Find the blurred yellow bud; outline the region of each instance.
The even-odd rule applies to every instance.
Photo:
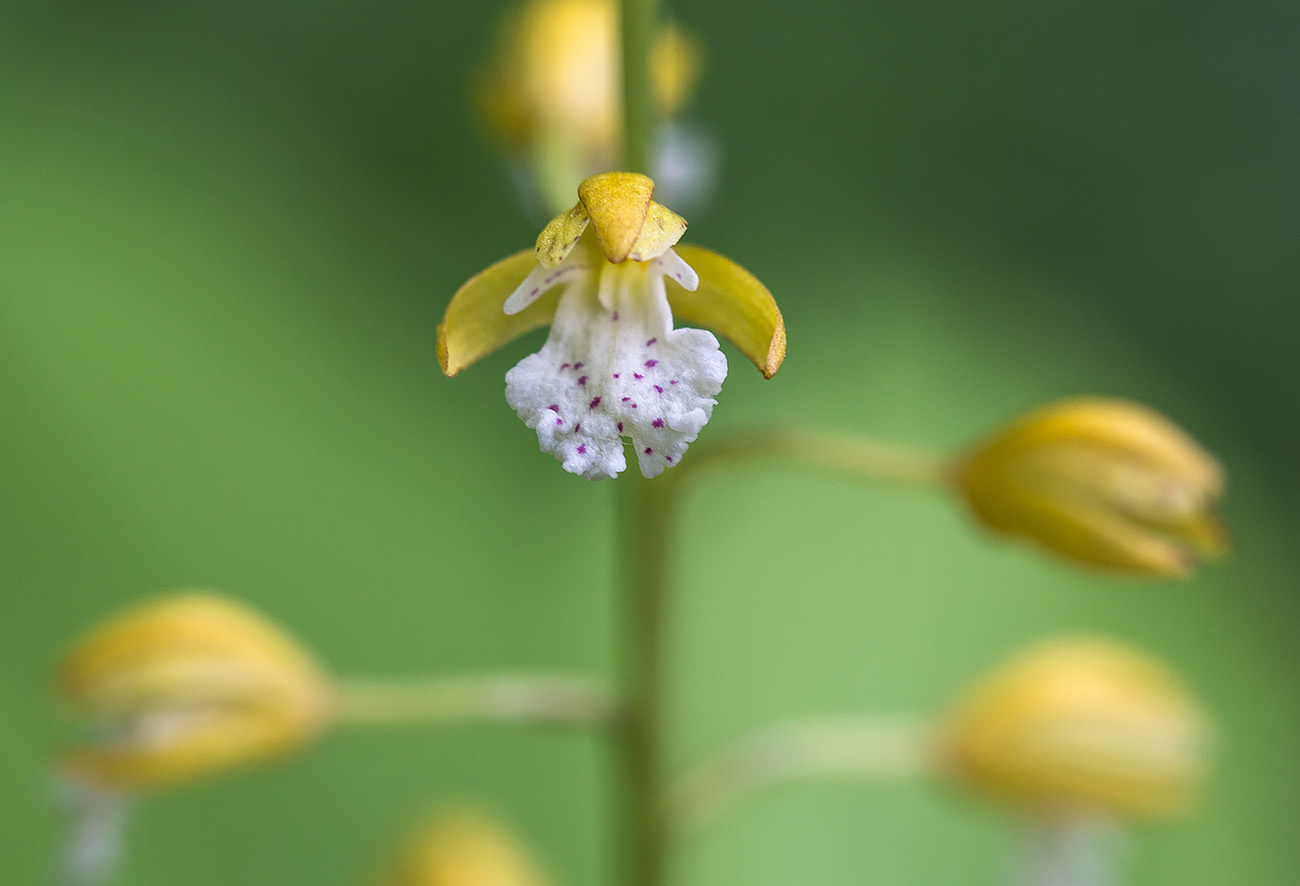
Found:
[[[612,162],[619,134],[619,51],[618,12],[615,0],[531,0],[504,17],[490,63],[479,90],[480,108],[498,136],[515,147],[526,146],[544,132],[559,130],[572,134],[586,151],[607,158],[606,167]],[[664,27],[651,49],[652,87],[660,115],[672,116],[684,105],[698,77],[701,52],[696,41],[673,26]]]
[[[617,165],[621,134],[618,10],[615,0],[529,0],[505,17],[476,92],[477,104],[492,133],[514,154],[521,156],[538,184],[546,211],[558,211],[580,180]],[[657,115],[662,121],[673,118],[687,102],[700,74],[702,51],[698,41],[673,25],[664,25],[651,47],[651,89]]]
[[[953,473],[956,485],[977,516],[994,530],[1025,536],[1076,562],[1120,572],[1168,577],[1189,575],[1197,563],[1197,554],[1212,556],[1227,550],[1227,534],[1212,508],[1225,482],[1218,464],[1183,431],[1159,414],[1141,405],[1113,399],[1091,398],[1057,402],[1029,414],[966,454]]]
[[[374,882],[378,886],[545,886],[547,881],[523,844],[498,821],[480,812],[459,810],[432,817],[412,832],[401,849]]]
[[[63,763],[72,777],[113,789],[135,789],[161,786],[290,752],[318,733],[328,717],[330,685],[317,664],[293,639],[256,612],[233,600],[211,594],[185,593],[146,602],[103,622],[74,644],[58,667],[57,684],[61,695],[91,728],[90,740],[66,752]]]
[[[1019,654],[980,681],[954,706],[940,742],[945,766],[956,779],[974,789],[1041,813],[1105,813],[1114,816],[1169,816],[1188,808],[1206,771],[1210,726],[1206,714],[1169,667],[1137,650],[1098,636],[1048,639]]]

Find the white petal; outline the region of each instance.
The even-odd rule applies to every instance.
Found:
[[[669,248],[660,256],[653,260],[660,265],[662,274],[674,278],[686,291],[695,291],[699,284],[699,278],[694,269]]]
[[[574,282],[589,269],[589,261],[585,250],[574,250],[567,259],[556,267],[548,269],[539,264],[505,301],[503,309],[505,314],[512,315],[523,311],[545,292],[558,285]]]
[[[713,334],[697,329],[673,330],[662,276],[669,267],[675,276],[678,266],[658,260],[645,263],[604,264],[599,282],[591,279],[570,287],[561,297],[548,340],[541,351],[524,359],[507,373],[506,398],[523,421],[537,432],[540,446],[561,460],[566,470],[594,480],[615,476],[627,467],[622,437],[631,438],[642,473],[649,478],[678,463],[709,418],[728,368]],[[694,277],[694,272],[670,251],[674,259]]]

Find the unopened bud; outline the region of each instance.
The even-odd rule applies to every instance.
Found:
[[[995,530],[1026,537],[1075,562],[1120,572],[1171,577],[1190,574],[1200,555],[1215,556],[1228,548],[1227,534],[1212,508],[1223,489],[1223,475],[1217,463],[1182,430],[1154,411],[1134,403],[1105,399],[1078,399],[1051,404],[1024,417],[965,455],[953,473],[956,485],[978,518]]]
[[[1039,813],[1098,813],[1114,816],[1169,816],[1189,808],[1206,770],[1210,727],[1207,717],[1171,668],[1139,651],[1100,637],[1073,637],[1045,641],[1016,656],[976,684],[951,711],[941,743],[944,762],[952,777],[974,789]]]
[[[185,593],[146,602],[98,625],[72,647],[58,667],[57,686],[64,700],[85,720],[90,732],[88,740],[67,751],[62,760],[71,777],[111,788],[134,789],[161,786],[291,752],[316,734],[327,720],[329,684],[319,667],[297,642],[259,614],[233,600],[211,594]]]
[[[521,841],[494,819],[478,811],[457,810],[432,817],[411,833],[404,845],[375,881],[376,886],[545,886],[547,881]]]

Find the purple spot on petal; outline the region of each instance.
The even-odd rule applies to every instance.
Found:
[[[583,386],[587,383],[588,377],[586,376],[581,376],[577,381],[578,386]]]
[[[676,385],[678,384],[678,380],[674,379],[669,382],[670,385]]]
[[[577,453],[581,455],[586,453],[586,449],[585,444],[580,444],[577,448]]]
[[[563,424],[563,419],[558,417],[555,419],[555,423],[558,427],[559,426]]]
[[[670,463],[674,461],[672,456],[665,456],[665,460]]]
[[[635,403],[631,403],[629,407],[635,409],[639,406]]]
[[[663,392],[663,388],[662,387],[658,385],[654,385],[654,389],[660,394],[664,393]]]
[[[558,412],[559,410],[558,404],[550,404],[546,409],[553,411]]]
[[[569,368],[571,364],[570,364],[566,362],[560,365],[559,370],[563,371],[564,370]]]
[[[581,424],[580,422],[576,424],[573,430],[575,434],[579,432],[581,428]]]
[[[622,422],[618,422],[620,423],[617,423],[617,428],[618,432],[622,433],[624,429],[624,426]]]
[[[597,396],[590,401],[589,405],[589,409],[594,409],[598,407],[601,402],[601,397]]]
[[[573,367],[575,370],[579,370],[583,368],[585,364],[582,362],[576,362]]]
[[[631,398],[626,396],[621,398],[621,402],[628,402]]]
[[[540,290],[538,287],[534,287],[530,293],[530,297],[534,297],[537,296]]]
[[[680,272],[676,272],[674,275],[677,280],[681,280],[682,276]]]
[[[657,338],[650,338],[646,343],[646,347],[656,344],[657,340]]]
[[[652,423],[653,428],[661,428],[664,426],[664,422],[663,418],[656,418]]]
[[[644,378],[644,376],[638,373],[634,373],[634,379],[636,380],[640,380]]]
[[[653,359],[651,360],[647,360],[644,364],[646,368],[653,368],[657,365],[658,361]]]
[[[620,315],[618,311],[614,311],[611,318],[613,321],[617,321],[620,319]]]
[[[621,374],[619,373],[613,373],[613,377],[615,378],[619,378]]]
[[[644,454],[649,455],[653,452],[652,448],[648,447],[644,450]]]

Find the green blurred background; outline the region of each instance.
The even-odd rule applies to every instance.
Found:
[[[1138,831],[1125,860],[1132,884],[1285,883],[1300,869],[1296,621],[1298,446],[1296,347],[1300,213],[1300,5],[1278,2],[720,3],[675,9],[708,46],[709,66],[693,110],[725,147],[718,194],[688,235],[745,263],[777,294],[791,333],[787,365],[766,383],[737,356],[709,434],[775,418],[948,448],[1026,407],[1057,396],[1101,392],[1150,402],[1185,426],[1227,463],[1237,555],[1185,584],[1114,583],[981,536],[948,500],[851,485],[788,467],[737,471],[708,482],[686,508],[675,615],[674,758],[684,764],[752,726],[802,715],[930,710],[1012,647],[1051,631],[1101,629],[1153,650],[1180,668],[1221,722],[1219,774],[1195,819]],[[437,369],[433,330],[460,282],[537,235],[473,118],[467,79],[492,35],[495,4],[10,0],[0,8],[0,595],[0,845],[5,883],[45,883],[60,830],[44,766],[52,732],[47,670],[66,641],[102,615],[142,595],[180,587],[222,588],[271,613],[344,674],[394,675],[528,668],[609,671],[615,655],[613,487],[566,476],[504,404],[502,373],[541,342],[540,332],[449,382]],[[156,797],[140,808],[120,884],[354,883],[409,815],[442,798],[481,797],[525,830],[565,885],[608,884],[608,760],[595,740],[523,731],[456,730],[331,736],[296,763]],[[1019,837],[1001,816],[933,785],[796,785],[765,794],[685,852],[680,884],[1007,883]]]

